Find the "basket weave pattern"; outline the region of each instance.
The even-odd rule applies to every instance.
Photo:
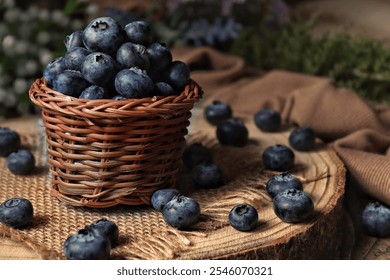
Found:
[[[192,80],[179,96],[174,96],[124,100],[89,100],[70,97],[49,88],[43,79],[37,79],[30,88],[29,95],[32,102],[41,108],[47,137],[50,171],[53,176],[51,194],[60,200],[74,206],[85,206],[93,208],[107,208],[118,204],[135,205],[149,204],[151,194],[157,189],[174,187],[182,150],[184,145],[192,107],[203,95],[201,88]]]

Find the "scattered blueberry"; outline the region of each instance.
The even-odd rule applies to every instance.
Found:
[[[289,173],[287,171],[286,173],[278,174],[274,176],[270,179],[268,181],[266,184],[266,189],[268,194],[273,198],[279,193],[288,189],[295,189],[302,190],[303,188],[301,181]]]
[[[124,41],[124,34],[118,22],[113,19],[109,17],[100,17],[91,21],[88,25],[83,32],[83,41],[86,48],[94,52],[101,52],[106,53],[110,55],[115,56],[116,52],[119,47]]]
[[[142,45],[136,44],[130,42],[126,42],[120,46],[116,54],[116,60],[121,64],[122,68],[126,68],[137,67],[144,70],[148,70],[150,64],[148,55],[146,51],[146,47]]]
[[[48,86],[51,87],[57,75],[63,72],[66,68],[65,64],[64,59],[63,57],[58,57],[52,61],[46,66],[44,70],[43,75]]]
[[[66,70],[54,77],[53,85],[52,89],[61,93],[67,95],[75,97],[79,97],[79,96],[83,90],[87,88],[91,84],[86,80],[85,80],[81,72],[73,70]]]
[[[180,194],[180,192],[176,189],[159,189],[152,194],[151,201],[152,207],[157,210],[161,212],[166,204],[176,196]]]
[[[263,109],[255,113],[254,119],[255,125],[261,130],[265,132],[275,132],[279,130],[281,126],[281,117],[279,112],[272,109]]]
[[[173,61],[169,67],[166,71],[167,79],[166,81],[171,85],[177,90],[179,91],[183,90],[185,86],[189,83],[190,77],[190,70],[188,66],[184,62],[180,61]]]
[[[29,174],[34,170],[35,166],[35,159],[33,154],[28,150],[22,150],[24,149],[16,151],[8,155],[7,159],[7,163],[9,170],[13,173],[17,175],[25,175]]]
[[[100,52],[95,52],[88,55],[85,59],[82,65],[81,71],[84,76],[86,80],[95,85],[102,86],[104,87],[113,82],[118,69],[115,61],[112,57],[107,54]]]
[[[119,240],[119,229],[115,222],[109,220],[105,218],[103,218],[93,222],[89,227],[92,231],[96,231],[96,233],[100,234],[105,237],[109,240],[111,244],[111,248],[112,248],[118,244]]]
[[[21,142],[20,136],[17,132],[5,127],[0,127],[0,155],[1,157],[5,157],[9,155],[9,154],[18,150],[20,146]]]
[[[231,108],[229,104],[223,103],[219,101],[213,101],[212,103],[205,107],[204,114],[206,120],[211,124],[213,125],[217,125],[220,121],[225,120],[231,118],[233,113]]]
[[[163,82],[158,82],[154,84],[154,89],[155,95],[160,96],[165,96],[177,95],[177,93],[172,86],[167,83]]]
[[[150,45],[147,49],[147,53],[149,57],[151,68],[160,71],[166,69],[171,65],[172,61],[172,54],[164,43],[155,42]]]
[[[312,199],[304,192],[300,190],[296,189],[289,189],[279,193],[274,197],[273,202],[273,208],[276,215],[283,221],[289,223],[295,223],[302,222],[307,219],[313,214],[314,210],[314,205]]]
[[[229,119],[223,120],[218,123],[216,132],[217,138],[221,144],[233,146],[238,147],[242,147],[246,145],[248,141],[249,134],[248,130],[242,121],[236,118],[231,118]]]
[[[64,62],[67,69],[81,71],[81,67],[86,57],[86,56],[90,54],[90,51],[82,47],[74,47],[64,55]]]
[[[151,35],[151,31],[150,27],[148,23],[144,21],[135,21],[128,23],[124,28],[124,30],[126,34],[127,40],[133,43],[138,44],[144,45],[146,46],[150,44],[152,38]]]
[[[374,237],[383,238],[390,236],[390,208],[385,205],[378,202],[373,203],[368,203],[364,209],[362,213],[362,226],[364,231],[369,235]]]
[[[214,163],[210,162],[204,162],[197,164],[192,170],[191,175],[193,183],[194,181],[195,186],[202,188],[217,188],[223,185],[224,183],[224,178],[223,173],[219,166]]]
[[[249,231],[253,229],[257,226],[258,222],[258,213],[256,209],[252,206],[247,204],[241,204],[233,207],[229,213],[229,222],[232,227],[240,231]]]
[[[93,85],[91,86],[90,86],[83,91],[82,92],[79,98],[90,99],[92,100],[109,98],[109,94],[107,90],[104,88],[99,86]]]
[[[314,132],[310,127],[306,126],[301,126],[303,127],[294,128],[296,129],[292,130],[289,136],[289,142],[290,146],[296,150],[303,151],[309,151],[313,149],[315,145],[315,137],[316,137]]]
[[[79,230],[78,233],[72,235],[68,237],[64,243],[64,254],[68,260],[105,260],[109,259],[110,255],[111,246],[110,242],[108,238],[87,227],[87,228]]]
[[[294,167],[295,156],[292,150],[286,146],[284,145],[276,144],[278,145],[271,146],[265,149],[263,152],[262,156],[263,162],[266,168],[267,169],[271,170],[284,172],[289,170]]]
[[[18,229],[27,227],[32,224],[33,218],[33,207],[31,203],[28,199],[22,198],[12,198],[7,200],[0,205],[0,222],[1,222],[9,226],[14,228],[18,228]]]
[[[193,143],[185,148],[183,152],[182,157],[183,165],[187,168],[191,170],[192,169],[197,165],[204,162],[211,162],[212,160],[212,154],[210,149],[200,143]]]
[[[83,41],[83,32],[82,30],[78,30],[66,36],[64,43],[66,47],[67,51],[69,51],[71,50],[75,47],[85,47]]]
[[[117,75],[115,79],[115,87],[119,94],[128,98],[142,98],[150,96],[154,88],[154,84],[152,80],[146,73],[146,72],[138,68],[122,69]]]
[[[162,213],[164,221],[169,225],[176,228],[180,229],[184,229],[188,228],[197,222],[200,215],[200,206],[198,202],[190,197],[186,197],[182,195],[178,195],[168,202],[163,209]]]

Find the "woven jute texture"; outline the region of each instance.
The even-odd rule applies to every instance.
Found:
[[[44,259],[63,259],[63,244],[67,237],[97,219],[105,217],[117,223],[120,231],[120,244],[112,250],[112,259],[219,259],[224,258],[243,259],[293,259],[340,258],[340,241],[338,227],[342,219],[341,201],[344,193],[345,171],[343,164],[331,149],[319,143],[316,151],[307,153],[297,153],[296,169],[292,172],[304,182],[304,190],[313,197],[316,213],[308,222],[300,224],[287,224],[280,221],[273,212],[272,203],[265,190],[265,182],[275,173],[264,170],[260,155],[262,150],[273,143],[287,144],[288,128],[280,133],[266,134],[262,133],[247,121],[251,137],[250,144],[243,148],[226,147],[219,145],[215,137],[215,128],[208,125],[198,118],[190,128],[190,133],[187,139],[188,143],[200,142],[212,149],[215,162],[220,165],[225,175],[225,186],[218,189],[206,190],[195,190],[191,183],[188,171],[181,169],[178,180],[178,187],[185,194],[197,199],[201,206],[201,219],[189,231],[180,231],[166,225],[160,213],[147,206],[132,206],[120,205],[106,209],[94,209],[69,206],[50,195],[51,176],[47,164],[45,135],[41,133],[42,129],[35,119],[11,123],[12,128],[21,133],[23,145],[35,154],[37,161],[37,168],[33,175],[25,176],[16,176],[10,173],[6,167],[5,160],[0,160],[0,201],[13,197],[25,197],[31,200],[35,211],[33,225],[26,230],[15,230],[0,224],[0,233],[14,240],[20,241],[28,246]],[[236,231],[229,225],[227,217],[231,208],[238,203],[251,203],[259,212],[259,226],[253,231],[248,233]],[[318,238],[322,234],[327,238]]]

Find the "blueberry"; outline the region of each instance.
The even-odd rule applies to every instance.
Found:
[[[153,42],[147,49],[147,53],[149,57],[150,64],[152,69],[158,70],[162,70],[166,69],[171,65],[172,61],[172,55],[170,51],[164,43],[157,42]]]
[[[371,236],[381,238],[390,237],[390,208],[387,206],[378,202],[371,202],[366,205],[362,213],[362,225],[364,232]]]
[[[66,70],[56,76],[53,82],[53,90],[63,93],[63,94],[75,97],[79,97],[79,96],[83,90],[90,86],[89,81],[85,80],[81,72],[73,70]]]
[[[22,150],[24,149],[16,151],[8,155],[7,159],[7,163],[9,170],[13,173],[17,175],[25,175],[29,174],[34,170],[35,166],[35,158],[33,154],[28,150]]]
[[[83,32],[82,30],[78,30],[66,36],[64,43],[66,47],[67,51],[69,51],[76,47],[85,47],[83,41]]]
[[[84,76],[86,80],[95,85],[104,87],[112,83],[114,79],[118,69],[115,60],[110,56],[104,53],[100,52],[95,52],[88,55],[85,59],[82,65],[81,71]]]
[[[183,90],[185,86],[189,83],[190,77],[190,70],[189,68],[184,62],[180,61],[173,61],[166,71],[167,82],[171,85],[177,90],[179,91]]]
[[[81,47],[74,47],[64,55],[64,62],[67,69],[81,71],[81,68],[84,61],[87,55],[91,54],[89,53],[91,52],[86,49]]]
[[[135,21],[128,23],[124,28],[126,35],[128,41],[137,44],[145,45],[146,46],[150,44],[152,38],[151,35],[151,30],[149,24],[145,21]]]
[[[174,89],[172,86],[167,83],[163,82],[158,82],[154,84],[154,91],[155,95],[160,96],[167,96],[176,95],[178,94]]]
[[[275,132],[279,130],[281,126],[281,118],[280,113],[272,109],[262,109],[255,113],[254,120],[256,126],[261,130],[267,132]]]
[[[121,95],[117,94],[118,95],[114,95],[111,99],[119,101],[124,100],[128,99],[127,98]]]
[[[212,103],[205,107],[204,114],[206,120],[211,124],[213,125],[217,125],[220,121],[225,120],[231,118],[233,113],[231,108],[230,105],[219,101],[213,101]]]
[[[233,207],[229,213],[229,222],[232,227],[240,231],[249,231],[253,229],[257,226],[258,222],[258,213],[256,209],[252,206],[247,204],[241,204]]]
[[[191,173],[192,181],[194,182],[195,186],[202,188],[217,188],[223,185],[224,183],[224,178],[223,173],[219,166],[214,163],[210,162],[202,162],[197,165],[193,168]]]
[[[300,190],[296,189],[289,189],[279,193],[274,197],[273,202],[273,208],[276,215],[283,221],[289,223],[295,223],[302,222],[309,218],[313,214],[314,210],[314,205],[312,199],[304,192]]]
[[[109,240],[111,244],[111,248],[112,248],[118,244],[119,240],[119,229],[115,222],[111,221],[106,218],[102,218],[93,222],[89,227],[92,231],[97,231],[95,232],[105,237]]]
[[[274,176],[270,179],[267,181],[266,186],[267,193],[273,198],[279,193],[288,189],[295,189],[302,190],[303,188],[301,181],[289,173],[287,171],[286,173],[278,174]]]
[[[18,150],[20,146],[21,142],[20,136],[17,132],[5,127],[0,127],[0,155],[1,157],[5,157],[9,155],[9,154]]]
[[[110,255],[111,246],[110,242],[108,238],[92,230],[87,227],[87,228],[79,230],[78,233],[72,235],[68,237],[64,243],[64,254],[68,260],[105,260],[109,259]]]
[[[149,58],[146,51],[146,47],[142,45],[136,44],[129,42],[125,42],[127,43],[122,44],[118,50],[116,54],[116,60],[121,64],[122,68],[126,68],[137,67],[144,70],[148,70],[149,68]]]
[[[313,149],[315,145],[315,139],[316,137],[314,132],[310,127],[306,126],[301,126],[303,127],[294,128],[296,129],[292,130],[289,136],[289,142],[290,146],[296,150],[303,151],[309,151]]]
[[[232,118],[223,120],[218,123],[216,131],[217,138],[221,144],[233,146],[238,147],[242,147],[246,145],[249,139],[248,136],[249,133],[248,130],[242,121],[236,118]]]
[[[79,98],[90,99],[92,100],[109,98],[109,94],[107,90],[104,88],[99,86],[93,85],[91,86],[90,86],[83,91],[82,92]]]
[[[181,195],[177,195],[165,205],[162,212],[163,218],[166,223],[171,226],[180,229],[184,229],[188,228],[197,222],[199,218],[200,214],[200,206],[198,202],[192,198]]]
[[[276,144],[278,145],[271,146],[265,149],[263,152],[262,156],[263,162],[266,168],[267,169],[271,170],[284,172],[289,170],[294,167],[295,156],[292,150],[286,146],[284,145]]]
[[[52,61],[46,66],[44,70],[43,75],[48,86],[51,87],[52,87],[54,80],[58,74],[62,73],[66,68],[65,64],[64,59],[63,57],[58,57]]]
[[[12,198],[3,202],[0,206],[0,222],[1,222],[9,226],[14,228],[18,228],[18,229],[27,227],[32,224],[33,218],[33,207],[31,203],[28,199],[22,198]]]
[[[192,169],[197,165],[204,162],[211,162],[212,160],[212,155],[211,150],[200,143],[193,143],[185,148],[183,152],[182,157],[183,165],[187,168],[191,170]]]
[[[150,96],[154,88],[153,82],[149,76],[145,72],[138,68],[133,67],[133,68],[121,70],[116,76],[115,81],[115,87],[119,94],[127,98],[142,98]]]
[[[102,52],[114,56],[116,52],[119,47],[124,41],[124,34],[119,23],[110,17],[99,17],[90,22],[83,32],[83,41],[86,48],[94,52]]]
[[[176,196],[180,194],[180,192],[176,189],[159,189],[152,194],[151,201],[152,207],[157,210],[161,212],[166,204]]]

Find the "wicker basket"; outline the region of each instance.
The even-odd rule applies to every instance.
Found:
[[[50,171],[53,176],[51,194],[60,200],[74,206],[85,206],[93,208],[105,208],[120,204],[133,205],[150,204],[150,196],[157,189],[175,187],[178,166],[184,144],[192,108],[202,96],[203,91],[192,79],[180,95],[176,96],[121,100],[90,100],[71,97],[50,89],[42,78],[35,81],[28,92],[32,102],[41,108],[47,137]]]

